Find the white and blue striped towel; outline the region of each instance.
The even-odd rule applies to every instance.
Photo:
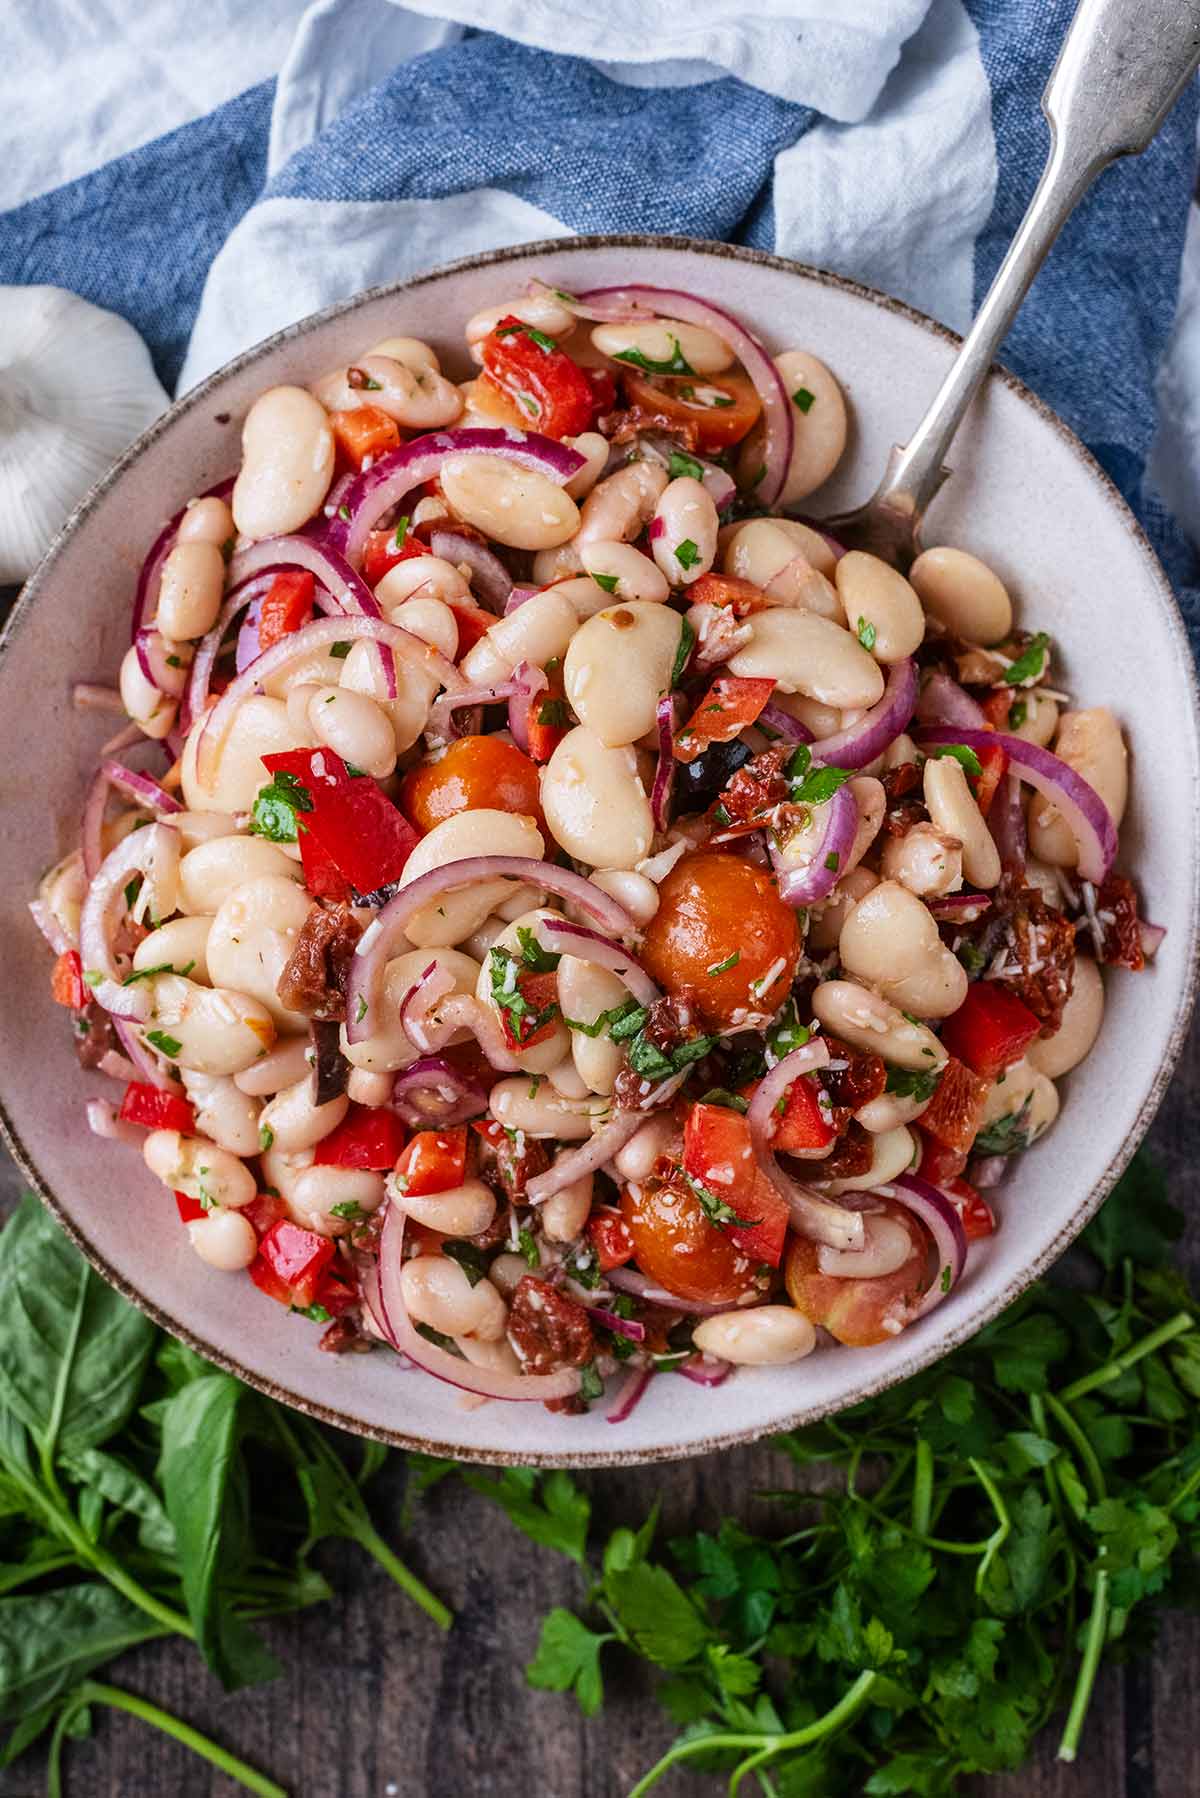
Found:
[[[257,338],[332,300],[480,249],[583,230],[681,233],[773,249],[880,286],[962,329],[1002,255],[1040,172],[1047,140],[1038,100],[1075,0],[751,0],[749,13],[730,0],[615,0],[584,8],[559,0],[254,0],[210,0],[201,17],[181,0],[95,10],[76,0],[43,0],[7,19],[0,109],[20,138],[0,164],[0,281],[58,283],[123,314],[144,334],[166,384],[184,388]],[[1003,358],[1079,432],[1150,527],[1200,642],[1200,566],[1163,500],[1200,539],[1200,228],[1191,228],[1198,88],[1193,83],[1148,153],[1107,173],[1070,222],[1013,328]]]

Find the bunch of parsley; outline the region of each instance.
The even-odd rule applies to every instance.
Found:
[[[735,1519],[656,1547],[657,1506],[637,1531],[620,1527],[589,1548],[589,1498],[567,1473],[463,1474],[531,1537],[575,1558],[588,1582],[579,1614],[556,1608],[546,1619],[528,1677],[533,1686],[572,1693],[587,1716],[604,1702],[602,1663],[610,1652],[632,1653],[662,1672],[657,1695],[682,1733],[628,1796],[638,1798],[681,1761],[728,1775],[729,1794],[757,1789],[771,1798],[952,1794],[960,1777],[1019,1767],[1047,1722],[1061,1715],[1060,1757],[1074,1759],[1100,1661],[1146,1651],[1159,1607],[1189,1600],[1200,1538],[1200,1312],[1195,1295],[1166,1261],[1180,1225],[1150,1164],[1139,1159],[1085,1235],[1092,1283],[1083,1287],[1041,1282],[967,1345],[907,1383],[821,1424],[776,1439],[780,1451],[801,1467],[838,1470],[838,1491],[818,1498],[794,1489],[766,1494],[781,1514],[777,1532],[753,1535]],[[425,1484],[452,1470],[433,1461],[417,1470]]]

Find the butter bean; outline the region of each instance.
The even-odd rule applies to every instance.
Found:
[[[395,734],[386,713],[368,697],[350,690],[330,686],[316,689],[307,705],[308,720],[314,736],[346,761],[377,779],[384,779],[394,771],[397,757]]]
[[[565,693],[580,722],[609,748],[632,744],[654,728],[658,698],[667,690],[681,639],[680,618],[670,609],[658,604],[633,602],[607,608],[579,627],[567,648],[564,664]]]
[[[253,540],[294,531],[316,515],[324,501],[334,468],[334,442],[324,408],[308,393],[296,386],[279,386],[260,395],[248,413],[242,433],[243,462],[232,493],[232,512],[240,534]]]
[[[208,983],[210,979],[206,958],[206,946],[212,919],[207,916],[192,916],[172,919],[143,938],[134,951],[133,968],[139,972],[164,967],[175,973],[187,973],[197,982]]]
[[[423,1323],[445,1335],[474,1337],[484,1341],[496,1341],[503,1336],[508,1311],[496,1289],[485,1276],[472,1286],[461,1266],[446,1255],[420,1255],[407,1262],[401,1272],[402,1294],[405,1307],[413,1323]]]
[[[244,1268],[255,1259],[258,1251],[258,1239],[250,1222],[237,1211],[215,1206],[206,1216],[188,1223],[188,1232],[191,1245],[201,1260],[218,1271],[234,1272]]]
[[[248,1067],[274,1046],[275,1026],[270,1011],[254,998],[229,988],[200,986],[181,976],[163,973],[147,981],[153,990],[153,1011],[145,1027],[179,1046],[164,1051],[183,1068],[213,1075],[233,1075]]]
[[[927,614],[937,619],[950,632],[972,643],[991,645],[1002,641],[1011,632],[1013,621],[1012,601],[1003,583],[984,562],[962,550],[944,546],[924,550],[910,568],[909,578]]]
[[[1095,961],[1080,954],[1075,960],[1072,990],[1065,1006],[1060,1027],[1051,1037],[1036,1040],[1027,1051],[1025,1059],[1036,1071],[1048,1077],[1057,1078],[1069,1072],[1086,1058],[1097,1039],[1103,1018],[1105,998],[1103,980]]]
[[[924,899],[960,890],[963,878],[962,845],[958,838],[930,823],[920,822],[908,830],[903,837],[889,837],[884,845],[880,860],[880,868],[884,879],[898,882],[910,892]]]
[[[458,1238],[474,1236],[488,1229],[495,1217],[496,1200],[491,1188],[478,1178],[469,1178],[457,1187],[426,1195],[405,1193],[394,1181],[388,1183],[394,1202],[416,1221],[444,1235]]]
[[[737,1365],[763,1366],[791,1364],[806,1357],[815,1348],[816,1336],[813,1324],[798,1311],[787,1305],[762,1305],[743,1310],[724,1313],[702,1319],[693,1330],[693,1343],[703,1353]]]
[[[233,1077],[235,1085],[244,1093],[256,1096],[271,1094],[293,1084],[312,1068],[313,1052],[307,1037],[296,1036],[282,1039],[276,1047]]]
[[[828,579],[835,575],[837,559],[825,538],[817,531],[796,521],[779,518],[762,518],[732,524],[723,528],[719,536],[719,550],[724,570],[765,589],[797,556],[802,556],[811,567]]]
[[[424,369],[440,372],[440,363],[436,352],[426,342],[407,336],[395,336],[386,338],[373,346],[366,353],[370,356],[384,356],[401,363],[414,372]]]
[[[479,347],[505,317],[513,317],[558,340],[567,339],[577,327],[576,316],[549,293],[536,292],[483,309],[471,316],[465,327],[466,341],[475,362],[481,362]]]
[[[521,856],[541,861],[544,848],[542,835],[531,817],[482,807],[457,814],[442,821],[423,837],[408,857],[400,881],[405,887],[421,875],[452,862],[483,855]],[[446,892],[414,915],[405,928],[409,941],[421,948],[453,945],[471,934],[510,892],[510,883],[502,879],[477,882],[471,887]]]
[[[236,1208],[246,1205],[256,1196],[257,1184],[253,1174],[242,1160],[203,1137],[164,1129],[149,1132],[143,1145],[143,1157],[149,1170],[170,1187],[201,1203]]]
[[[1118,720],[1106,707],[1084,710],[1063,712],[1059,722],[1054,752],[1091,784],[1108,809],[1115,825],[1121,824],[1128,796],[1128,757]],[[1057,808],[1039,796],[1034,796],[1029,809],[1029,842],[1032,852],[1043,861],[1059,867],[1074,868],[1078,861],[1078,843]]]
[[[559,1003],[564,1017],[590,1025],[605,1012],[621,1005],[628,996],[628,990],[616,974],[564,953],[558,968],[558,987]],[[570,1034],[572,1061],[587,1089],[598,1094],[611,1094],[623,1059],[623,1048],[603,1031],[594,1038],[574,1029]]]
[[[229,1076],[217,1077],[184,1070],[182,1083],[194,1109],[198,1131],[222,1148],[240,1157],[248,1157],[258,1154],[260,1148],[259,1125],[260,1102],[241,1091]]]
[[[207,944],[207,959],[212,978],[217,984],[245,993],[264,1006],[281,1031],[306,1032],[307,1018],[285,1007],[276,986],[313,906],[306,892],[292,879],[269,873],[246,879],[225,894],[212,921]]]
[[[669,591],[667,578],[655,562],[628,543],[616,541],[590,540],[580,547],[581,560],[588,574],[612,597],[620,600],[658,603],[665,599]]]
[[[748,645],[729,658],[730,671],[739,676],[774,678],[784,692],[799,692],[828,705],[840,707],[872,707],[882,695],[884,682],[879,666],[850,633],[829,620],[806,611],[774,608],[753,615],[748,621],[751,635]]]
[[[155,618],[156,627],[166,637],[181,642],[199,638],[213,628],[221,607],[227,566],[220,548],[209,541],[185,539],[177,542],[165,559],[162,569]]]
[[[555,1193],[540,1206],[538,1216],[543,1232],[550,1241],[564,1243],[573,1241],[581,1232],[591,1211],[594,1181],[592,1175],[588,1174]]]
[[[868,1191],[886,1184],[914,1166],[918,1158],[918,1139],[903,1125],[873,1135],[871,1141],[872,1160],[869,1168],[862,1174],[829,1181],[813,1180],[820,1190],[834,1196],[848,1191]]]
[[[474,991],[479,973],[480,962],[454,948],[415,949],[389,959],[384,972],[383,1029],[374,1036],[354,1044],[348,1043],[345,1025],[340,1028],[341,1051],[355,1068],[379,1076],[406,1067],[417,1058],[418,1052],[410,1042],[400,1022],[400,1013],[405,998],[431,963],[452,977],[454,983],[450,994],[468,994]],[[468,1033],[461,1029],[448,1040],[453,1043],[465,1040]]]
[[[260,1114],[260,1130],[271,1132],[273,1146],[286,1154],[312,1147],[331,1133],[344,1118],[349,1106],[349,1099],[342,1094],[320,1105],[315,1102],[312,1077],[306,1076],[294,1085],[275,1094]]]
[[[530,550],[540,550],[563,544],[579,530],[579,511],[571,497],[548,477],[497,457],[475,454],[449,457],[442,465],[440,477],[443,494],[457,517],[483,531],[491,539],[510,546]]]
[[[635,367],[643,367],[646,363],[659,364],[681,374],[711,375],[720,373],[733,365],[734,353],[723,340],[706,328],[667,318],[652,321],[596,325],[591,332],[591,342],[604,356],[632,362]]]
[[[321,1165],[306,1167],[296,1175],[287,1200],[290,1213],[294,1221],[327,1237],[337,1237],[350,1233],[355,1219],[375,1212],[383,1202],[385,1191],[383,1174],[375,1171]],[[348,1217],[343,1213],[350,1205],[358,1208]],[[341,1216],[334,1208],[342,1208]]]
[[[688,476],[669,481],[655,508],[656,534],[652,539],[652,553],[659,568],[671,586],[690,585],[711,569],[715,560],[719,522],[715,504],[700,481]]]
[[[466,601],[469,596],[469,582],[460,569],[444,558],[430,554],[422,554],[406,559],[387,571],[374,588],[375,594],[391,621],[400,623],[396,610],[415,595],[448,603]]]
[[[419,431],[437,429],[457,421],[464,406],[458,388],[435,369],[419,362],[414,366],[394,357],[371,352],[349,367],[333,371],[314,383],[313,391],[319,401],[331,411],[352,410],[369,405],[385,413],[406,429]]]
[[[176,543],[203,542],[214,545],[220,550],[236,536],[236,528],[231,510],[226,501],[215,496],[191,499],[180,523]]]
[[[858,1251],[841,1250],[822,1244],[818,1250],[818,1267],[822,1274],[842,1278],[880,1278],[897,1271],[909,1260],[913,1252],[912,1238],[902,1222],[883,1212],[864,1216],[864,1247]]]
[[[611,450],[610,442],[600,432],[591,431],[563,440],[585,458],[584,466],[566,484],[566,492],[577,502],[589,494],[595,486],[606,467]]]
[[[628,542],[639,535],[654,514],[655,508],[669,481],[667,471],[658,463],[640,459],[617,470],[593,488],[582,507],[577,540],[579,548],[593,542]]]
[[[1007,1068],[1002,1079],[992,1084],[984,1101],[980,1125],[982,1130],[1020,1114],[1020,1133],[1028,1147],[1045,1133],[1057,1117],[1061,1105],[1053,1081],[1025,1058]]]
[[[544,815],[552,837],[570,855],[595,867],[624,869],[648,855],[654,832],[650,807],[638,773],[637,759],[633,747],[610,747],[582,724],[569,732],[555,750],[542,775],[541,794]]]
[[[302,879],[301,873],[278,846],[263,838],[244,835],[232,835],[212,839],[200,844],[182,857],[179,865],[180,909],[187,913],[215,914],[229,894],[249,880],[272,875],[296,883]]]
[[[862,642],[865,637],[876,660],[887,665],[913,655],[924,638],[925,618],[918,595],[903,575],[877,557],[860,551],[849,551],[836,565],[836,586],[850,627]]]
[[[917,1072],[935,1071],[944,1065],[949,1056],[936,1035],[924,1025],[905,1018],[900,1008],[868,989],[846,979],[821,982],[814,991],[812,1001],[813,1013],[830,1032],[898,1067]]]
[[[239,707],[233,719],[212,789],[202,786],[196,775],[196,747],[206,719],[203,713],[190,728],[182,759],[181,774],[182,796],[192,812],[239,813],[249,811],[260,788],[269,778],[261,756],[286,751],[299,746],[287,717],[286,706],[281,700],[254,694]]]
[[[135,648],[131,646],[122,659],[118,680],[120,696],[127,715],[151,739],[160,740],[168,735],[174,725],[178,710],[178,700],[164,693],[151,682],[142,671]]]
[[[568,1100],[559,1095],[547,1081],[531,1082],[527,1074],[501,1079],[492,1088],[490,1098],[491,1115],[505,1128],[524,1131],[530,1136],[542,1138],[556,1137],[563,1142],[587,1140],[608,1115],[609,1101],[602,1097],[580,1100]]]
[[[844,452],[847,430],[846,406],[839,384],[825,364],[805,350],[788,350],[773,358],[792,401],[793,446],[787,476],[778,504],[790,506],[805,498],[828,479]],[[739,478],[743,483],[751,481],[762,463],[763,437],[761,426],[756,426],[744,443],[739,458]]]
[[[472,683],[486,685],[502,681],[523,661],[542,668],[554,658],[563,656],[578,624],[577,615],[569,600],[561,596],[556,588],[551,587],[534,595],[510,614],[497,620],[462,659],[462,672]]]
[[[1001,874],[1000,857],[991,834],[967,783],[965,772],[958,761],[947,755],[926,760],[923,781],[924,798],[933,823],[938,829],[961,844],[962,870],[967,880],[980,889],[986,890],[997,885]]]

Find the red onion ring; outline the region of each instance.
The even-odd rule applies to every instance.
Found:
[[[629,1267],[610,1269],[605,1277],[610,1285],[650,1303],[675,1310],[688,1315],[709,1316],[740,1308],[736,1301],[713,1303],[689,1300],[659,1285],[639,1270]]]
[[[443,1057],[425,1056],[396,1073],[392,1095],[392,1105],[406,1125],[415,1129],[430,1125],[449,1127],[486,1113],[489,1094],[481,1082],[462,1073]]]
[[[576,317],[594,322],[612,323],[641,321],[654,316],[647,309],[634,305],[623,307],[616,303],[587,304],[579,298],[550,285],[535,277],[527,284],[527,292],[532,296],[552,299]]]
[[[402,1279],[405,1214],[394,1202],[387,1203],[378,1259],[379,1320],[391,1345],[437,1379],[487,1398],[518,1401],[544,1401],[569,1397],[579,1391],[581,1370],[569,1367],[549,1375],[515,1375],[476,1366],[431,1343],[417,1333],[404,1305]]]
[[[110,785],[151,810],[161,817],[179,813],[185,808],[157,782],[144,773],[130,769],[114,761],[105,759],[101,764],[99,772],[105,777]]]
[[[169,652],[166,641],[155,628],[142,628],[135,639],[134,648],[140,670],[147,682],[158,691],[174,698],[181,697],[188,680],[188,667],[182,655],[176,654],[173,646]],[[176,665],[172,666],[168,655],[174,655]]]
[[[186,735],[194,721],[206,708],[213,670],[226,634],[238,612],[249,606],[267,591],[273,580],[272,576],[264,575],[243,583],[239,590],[227,595],[215,624],[199,643],[192,663],[187,691],[180,711],[179,726]]]
[[[590,1319],[613,1333],[640,1344],[646,1340],[646,1329],[644,1323],[634,1319],[627,1319],[614,1312],[608,1310],[602,1305],[588,1306]]]
[[[967,1241],[958,1210],[948,1196],[937,1187],[915,1175],[903,1174],[889,1185],[876,1190],[900,1202],[923,1223],[931,1235],[938,1258],[938,1264],[931,1285],[908,1314],[907,1321],[912,1322],[934,1309],[961,1278],[966,1263]]]
[[[164,824],[156,823],[128,834],[107,856],[93,877],[80,914],[80,952],[85,976],[99,974],[100,980],[91,984],[96,1002],[116,1016],[145,1023],[153,1009],[153,994],[146,981],[125,987],[114,960],[111,939],[117,908],[125,909],[124,890],[132,875],[140,873],[148,880],[174,879],[181,847],[177,830]]]
[[[514,690],[508,702],[508,728],[517,747],[524,753],[529,754],[529,718],[533,701],[540,692],[548,689],[549,681],[543,670],[534,664],[522,661],[513,671]]]
[[[575,903],[605,928],[620,936],[637,936],[637,925],[623,907],[584,877],[535,858],[504,856],[475,856],[447,864],[416,879],[400,891],[381,910],[359,940],[349,969],[347,1038],[352,1043],[365,1040],[381,1029],[380,1007],[384,966],[393,955],[411,947],[404,936],[405,924],[431,900],[445,892],[479,881],[510,877]]]
[[[1106,805],[1092,786],[1063,760],[1045,748],[1008,734],[988,731],[937,728],[922,730],[917,737],[921,745],[961,744],[979,753],[998,746],[1005,752],[1011,769],[1058,809],[1077,841],[1079,875],[1098,887],[1106,877],[1118,852],[1117,828]]]
[[[981,1156],[972,1157],[968,1167],[968,1182],[982,1192],[992,1189],[1001,1183],[1008,1169],[1008,1157],[1001,1155]]]
[[[658,758],[650,802],[653,823],[658,831],[667,830],[675,776],[674,742],[680,718],[680,709],[677,696],[667,691],[659,697],[656,707],[656,716],[658,736]]]
[[[828,1049],[819,1035],[784,1057],[761,1080],[748,1108],[747,1120],[758,1166],[788,1203],[793,1229],[812,1240],[838,1249],[859,1250],[864,1246],[865,1236],[861,1213],[841,1206],[793,1180],[779,1165],[771,1144],[777,1125],[776,1107],[796,1078],[824,1066],[829,1060]]]
[[[40,933],[57,956],[75,947],[44,900],[37,899],[28,903],[28,908]]]
[[[577,1148],[561,1152],[551,1167],[528,1182],[526,1195],[531,1206],[540,1204],[564,1188],[605,1166],[644,1123],[645,1117],[636,1112],[617,1112],[587,1141]]]
[[[520,585],[514,585],[504,607],[504,615],[508,616],[536,594],[544,589],[536,587]]]
[[[1139,932],[1142,951],[1145,959],[1152,959],[1156,953],[1167,933],[1167,928],[1144,920],[1139,920]]]
[[[763,708],[756,721],[756,726],[765,733],[795,744],[811,744],[814,740],[813,733],[798,719],[793,717],[774,701],[769,701]]]
[[[105,712],[121,716],[125,715],[123,702],[117,689],[95,683],[75,682],[71,690],[72,702],[76,710],[87,712]]]
[[[528,688],[513,677],[492,686],[466,686],[459,692],[444,694],[431,706],[425,732],[432,744],[444,743],[457,736],[478,734],[480,722],[478,711],[484,706],[510,702],[517,696],[525,694]],[[465,709],[475,711],[476,717],[464,721],[461,727],[453,721],[454,712]]]
[[[606,1421],[610,1424],[620,1424],[628,1419],[645,1393],[652,1377],[653,1370],[648,1368],[637,1368],[630,1371],[618,1390],[614,1404],[607,1414]]]
[[[765,471],[756,488],[756,502],[769,508],[782,494],[790,466],[794,433],[790,396],[776,366],[762,344],[726,310],[683,291],[631,283],[622,287],[597,289],[580,296],[584,305],[611,303],[628,308],[636,306],[659,316],[668,316],[713,331],[734,353],[757,390],[762,404]]]
[[[424,1023],[421,1028],[422,1043],[432,1053],[438,1052],[453,1042],[458,1032],[465,1031],[474,1036],[492,1068],[499,1072],[512,1073],[520,1071],[522,1065],[517,1055],[509,1049],[495,1010],[472,994],[451,992],[437,1004],[437,1024]]]
[[[798,863],[789,859],[793,838],[783,849],[777,845],[772,832],[769,841],[770,860],[777,877],[779,895],[788,905],[805,906],[824,900],[837,884],[844,870],[857,833],[859,818],[857,805],[847,785],[843,785],[827,801],[807,808],[809,812],[811,844],[806,847],[804,859]]]
[[[165,1059],[147,1047],[133,1028],[123,1018],[114,1016],[110,1019],[125,1055],[134,1067],[134,1078],[142,1078],[162,1090],[181,1096],[184,1090],[180,1082],[170,1077],[165,1070]]]
[[[491,610],[502,611],[513,589],[513,580],[500,558],[483,543],[452,526],[439,525],[429,532],[429,544],[433,554],[455,565],[469,566],[472,589]]]
[[[455,989],[454,976],[434,959],[422,972],[415,984],[409,989],[401,1003],[399,1017],[401,1028],[414,1046],[420,1050],[429,1048],[423,1033],[425,1021],[436,1004]]]
[[[319,584],[327,589],[344,613],[374,618],[382,617],[382,609],[369,588],[338,548],[327,541],[301,534],[262,539],[235,555],[229,567],[228,587],[232,591],[257,575],[298,568],[311,572]]]
[[[539,918],[535,926],[535,934],[542,947],[550,952],[565,953],[608,970],[620,978],[640,1005],[650,1007],[661,997],[660,990],[649,975],[621,944],[599,934],[588,927],[555,918]]]
[[[918,688],[916,665],[911,658],[892,664],[881,699],[852,725],[819,742],[816,757],[821,763],[847,769],[860,769],[876,759],[908,727],[916,704]]]
[[[915,715],[921,722],[931,725],[983,729],[987,724],[986,715],[974,699],[951,676],[939,670],[930,674],[923,684],[916,704]]]
[[[1028,842],[1025,812],[1021,801],[1020,778],[1013,771],[1006,771],[995,792],[986,820],[1000,857],[1002,868],[1010,874],[1023,875],[1026,865]]]
[[[544,475],[562,487],[585,466],[585,458],[564,444],[536,433],[525,433],[508,427],[494,428],[467,427],[425,434],[380,457],[370,469],[359,474],[342,505],[350,521],[334,517],[323,530],[322,541],[332,553],[340,552],[353,568],[359,566],[371,529],[415,487],[437,476],[448,456],[462,454],[488,454],[510,460]]]
[[[987,893],[960,892],[927,899],[925,903],[931,913],[940,923],[963,924],[975,922],[989,910],[993,901]]]
[[[680,1364],[675,1371],[692,1382],[705,1387],[716,1387],[724,1383],[734,1371],[733,1364],[715,1357],[699,1354]]]

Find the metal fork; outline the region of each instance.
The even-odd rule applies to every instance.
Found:
[[[984,379],[1030,285],[1067,218],[1097,175],[1118,157],[1144,151],[1200,62],[1200,0],[1081,0],[1041,100],[1051,133],[1049,156],[1030,205],[955,360],[908,445],[893,447],[879,488],[863,506],[820,522],[849,547],[869,550],[905,572],[921,550],[920,531],[925,512],[951,472],[943,463],[956,431]]]

